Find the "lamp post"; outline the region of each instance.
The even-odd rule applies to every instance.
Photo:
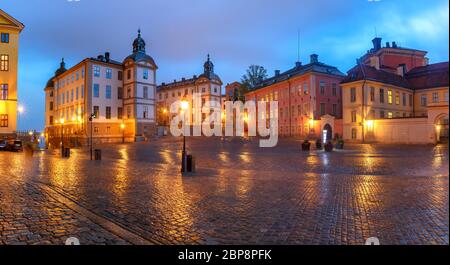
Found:
[[[90,126],[90,160],[93,160],[93,118],[96,117],[95,113],[92,113],[89,118]]]
[[[181,172],[183,173],[187,171],[187,167],[186,148],[186,136],[184,131],[183,134],[183,142],[182,159],[182,163]],[[188,108],[189,107],[189,103],[186,101],[182,101],[181,104],[181,108],[182,112],[186,117],[185,112]]]
[[[122,131],[122,144],[126,143],[125,142],[125,124],[122,122],[120,126],[120,127]]]
[[[64,122],[65,122],[64,118],[61,118],[59,122],[60,122],[61,126],[61,155],[64,156]]]

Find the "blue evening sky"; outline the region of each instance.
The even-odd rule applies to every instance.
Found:
[[[44,126],[44,87],[47,80],[52,76],[62,57],[66,58],[67,66],[71,67],[83,59],[109,51],[113,59],[121,61],[132,51],[131,44],[139,27],[147,44],[147,53],[153,57],[158,65],[157,83],[168,82],[201,73],[206,54],[210,53],[215,66],[215,71],[222,79],[225,84],[239,79],[250,64],[264,65],[271,76],[275,69],[286,70],[292,67],[297,59],[297,33],[300,29],[300,60],[306,63],[311,53],[318,53],[320,61],[336,66],[344,73],[355,64],[355,59],[371,48],[371,41],[376,32],[384,41],[395,41],[402,46],[429,51],[430,63],[448,61],[449,41],[449,0],[244,0],[32,0],[1,0],[0,8],[24,23],[26,27],[21,35],[20,44],[19,79],[19,101],[26,109],[20,120],[19,129],[33,129],[42,130]]]

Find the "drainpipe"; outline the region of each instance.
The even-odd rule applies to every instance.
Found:
[[[358,64],[361,69],[363,76],[362,95],[362,101],[361,105],[362,109],[362,141],[364,144],[365,140],[365,122],[366,118],[365,107],[365,86],[367,81],[365,72],[360,60],[358,60]]]
[[[291,83],[292,82],[288,81],[289,95],[288,93],[289,101],[289,105],[288,103],[289,107],[288,109],[289,117],[289,135],[291,138],[292,134],[292,130],[291,125],[292,125],[291,120],[292,116],[291,109]]]

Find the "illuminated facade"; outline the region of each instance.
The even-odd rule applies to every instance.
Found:
[[[263,81],[260,86],[249,92],[245,96],[245,100],[262,101],[278,101],[279,136],[293,136],[305,138],[321,138],[321,117],[326,115],[333,116],[336,120],[341,119],[342,113],[341,90],[339,84],[345,75],[335,67],[319,62],[317,54],[310,55],[310,62],[305,65],[297,62],[295,67],[283,73],[277,70],[274,76]],[[334,137],[336,133],[341,134],[342,129],[338,121],[332,125],[328,124],[328,139]]]
[[[185,101],[189,102],[190,106],[193,106],[193,94],[197,93],[201,94],[202,107],[206,101],[215,101],[220,107],[222,95],[221,92],[222,86],[222,82],[219,76],[214,73],[214,66],[208,54],[207,60],[204,64],[204,70],[202,74],[198,76],[195,75],[190,79],[183,78],[179,81],[175,80],[171,83],[163,83],[158,87],[157,94],[157,111],[158,123],[165,126],[169,125],[172,117],[177,114],[170,113],[170,106],[177,101]],[[206,114],[202,114],[202,120],[205,119]],[[191,122],[193,119],[191,116]]]
[[[94,58],[88,58],[67,70],[63,60],[60,67],[48,82],[45,89],[46,95],[46,131],[49,144],[54,146],[59,145],[62,136],[65,144],[75,145],[87,143],[91,133],[95,142],[141,141],[147,139],[155,134],[156,130],[155,103],[156,81],[156,73],[157,67],[153,59],[145,53],[145,42],[139,33],[133,44],[133,53],[122,62],[111,60],[109,52]],[[89,120],[92,113],[94,115],[92,126]]]
[[[17,129],[18,101],[18,60],[19,34],[24,29],[24,25],[0,9],[0,33],[1,37],[0,42],[0,137],[13,135]]]
[[[374,47],[358,60],[358,64],[348,72],[346,79],[341,83],[343,94],[343,116],[344,138],[353,141],[407,142],[422,143],[432,143],[438,141],[442,138],[448,138],[448,102],[449,84],[448,80],[449,68],[448,62],[430,64],[425,56],[427,52],[400,47],[394,42],[383,47],[381,45],[381,37],[373,40]],[[436,127],[440,127],[439,133],[436,132]],[[442,122],[442,126],[435,125]]]

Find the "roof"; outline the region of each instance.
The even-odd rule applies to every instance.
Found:
[[[0,19],[0,26],[15,27],[19,29],[19,32],[23,30],[25,26],[19,21],[1,9],[0,10],[0,17],[3,17],[11,23],[5,24],[7,23],[2,23]]]
[[[156,67],[158,67],[157,66],[153,58],[150,56],[142,52],[134,52],[134,53],[125,58],[124,62],[125,61],[130,59],[133,60],[135,62],[144,62],[142,61],[148,62]]]
[[[171,83],[163,83],[159,86],[157,87],[157,91],[168,90],[185,86],[195,84],[195,82],[199,79],[197,76],[193,76],[195,77],[188,79],[184,79],[184,78],[180,81],[175,81]]]
[[[406,79],[409,81],[411,89],[421,89],[441,87],[449,87],[449,62],[440,62],[442,63],[431,64],[426,66],[418,67],[414,68],[405,75]]]
[[[343,77],[346,75],[341,72],[335,67],[319,62],[314,62],[304,65],[300,65],[298,62],[295,67],[287,71],[274,76],[263,81],[257,86],[252,91],[263,88],[267,86],[275,84],[289,79],[296,76],[302,75],[306,73],[311,72]]]
[[[431,64],[424,66],[414,68],[407,73],[403,77],[397,74],[382,69],[378,70],[376,68],[366,65],[356,66],[350,70],[349,69],[348,76],[340,83],[343,84],[363,80],[368,80],[416,90],[429,88],[444,87],[449,86],[449,62],[443,62],[441,63]]]
[[[406,79],[399,75],[394,73],[383,70],[382,69],[378,70],[374,67],[366,65],[361,64],[356,66],[348,71],[347,77],[342,80],[341,84],[343,84],[363,80],[368,80],[378,82],[385,83],[396,86],[408,88],[409,84]]]

